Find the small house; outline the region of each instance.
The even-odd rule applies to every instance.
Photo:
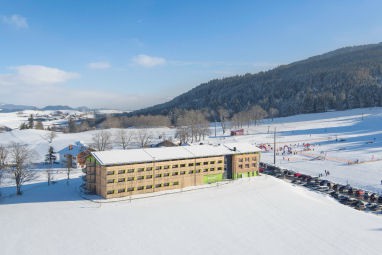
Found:
[[[87,146],[83,143],[80,141],[78,141],[73,144],[71,144],[58,151],[60,163],[62,164],[66,164],[66,162],[68,155],[71,155],[72,159],[72,162],[74,166],[77,164],[77,157],[79,154],[80,153],[86,150],[87,150]]]
[[[245,135],[244,134],[244,129],[240,129],[236,130],[231,130],[231,136]]]

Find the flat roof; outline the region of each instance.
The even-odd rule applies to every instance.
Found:
[[[159,161],[163,161],[181,159],[196,158],[217,156],[257,152],[262,151],[254,145],[247,143],[226,143],[228,144],[214,145],[195,145],[171,147],[149,148],[122,150],[115,150],[91,152],[91,153],[101,165],[117,165],[148,162]]]

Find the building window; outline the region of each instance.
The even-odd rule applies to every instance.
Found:
[[[202,172],[208,172],[208,168],[206,168],[202,170],[204,171]]]
[[[119,169],[118,174],[125,174],[125,170],[120,170]]]
[[[144,168],[138,168],[138,172],[143,172],[144,170]]]
[[[218,167],[218,170],[222,170],[222,167]]]
[[[114,190],[108,190],[107,193],[108,195],[113,194],[114,194]]]
[[[208,165],[208,162],[203,162],[203,165]]]
[[[152,167],[148,167],[147,166],[146,171],[152,171],[153,168]]]
[[[201,169],[197,169],[196,172],[196,173],[200,173],[201,171]]]
[[[210,164],[215,164],[215,161],[210,161]]]
[[[173,171],[172,176],[176,176],[180,173],[177,172],[174,172]]]
[[[162,174],[157,174],[156,173],[155,178],[161,178],[162,176]]]
[[[144,186],[140,186],[136,189],[139,190],[143,190],[144,188]]]
[[[164,183],[164,186],[167,187],[169,186],[169,183]]]
[[[180,174],[180,175],[184,175],[186,172],[185,171],[181,171]]]
[[[172,185],[179,185],[179,182],[177,181],[172,183],[174,184]]]
[[[192,170],[187,173],[191,174],[194,174],[194,171]]]
[[[127,173],[134,173],[134,169],[129,169],[128,168]]]
[[[152,189],[152,185],[148,185],[147,184],[146,189]]]
[[[167,177],[171,174],[167,173],[163,173],[165,174],[162,176]]]
[[[189,163],[188,166],[191,167],[189,166],[194,166],[194,163]]]
[[[241,169],[243,168],[243,165],[241,164],[237,166]]]
[[[186,164],[180,164],[181,169],[182,167],[186,167]]]
[[[166,165],[165,164],[164,169],[169,169],[171,167],[168,165]]]
[[[178,168],[178,165],[172,165],[172,168]]]
[[[133,177],[129,177],[128,176],[127,181],[134,181],[135,178]]]
[[[157,184],[156,183],[155,188],[161,188],[162,186],[162,184]]]
[[[125,190],[124,188],[122,189],[118,189],[118,193],[122,193],[126,191]]]
[[[249,168],[249,164],[245,164],[245,168]]]
[[[107,175],[114,175],[114,171],[109,171],[108,170]]]
[[[256,163],[252,163],[251,165],[252,167],[256,167]]]
[[[156,170],[161,170],[162,168],[162,166],[158,166],[157,165]]]
[[[221,160],[218,161],[219,164],[224,162]]]
[[[134,191],[134,187],[131,187],[126,189],[128,190],[126,191],[130,192]]]
[[[152,175],[148,175],[147,174],[146,179],[152,179]]]
[[[118,180],[119,184],[121,182],[125,182],[125,178],[119,178]]]
[[[252,157],[252,161],[257,161],[256,158],[257,157]]]
[[[107,183],[114,183],[114,179],[109,179],[108,178]]]
[[[144,176],[139,176],[138,175],[137,180],[143,180],[144,178]]]
[[[239,162],[243,162],[243,158],[239,158],[238,161]]]
[[[196,166],[200,166],[201,164],[202,163],[198,162],[197,161]]]
[[[210,168],[210,171],[214,171],[216,169],[214,168]]]

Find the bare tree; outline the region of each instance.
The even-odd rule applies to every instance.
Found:
[[[1,185],[2,176],[5,170],[7,157],[8,157],[8,151],[6,147],[2,145],[0,145],[0,183]]]
[[[28,145],[24,145],[19,143],[11,143],[9,146],[9,169],[13,179],[15,180],[16,188],[16,195],[22,195],[21,189],[22,185],[26,182],[33,180],[35,177],[35,172],[29,168],[32,159],[34,155],[33,151],[29,149]]]
[[[150,144],[150,143],[152,139],[152,134],[146,129],[140,129],[140,130],[136,132],[135,137],[136,142],[138,142],[140,147],[142,148],[145,147]]]
[[[48,142],[50,145],[57,136],[56,132],[55,131],[51,131],[46,134],[41,137]]]
[[[272,107],[268,110],[269,114],[269,115],[272,119],[273,122],[274,117],[276,117],[279,113],[278,109]]]
[[[249,117],[249,121],[254,121],[256,126],[258,121],[266,117],[267,116],[267,112],[260,106],[259,105],[255,105],[251,107],[252,108],[248,111]]]
[[[221,125],[223,133],[224,135],[227,127],[227,123],[229,115],[229,112],[225,109],[221,107],[221,108],[218,109],[219,120],[220,120]]]
[[[92,142],[93,140],[92,146],[93,148],[99,151],[102,151],[107,150],[112,148],[112,136],[110,132],[106,131],[103,130],[94,134],[92,137]]]
[[[115,141],[118,144],[125,150],[131,142],[133,137],[133,133],[131,132],[126,131],[126,130],[121,129],[117,131]]]

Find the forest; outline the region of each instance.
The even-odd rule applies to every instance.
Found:
[[[269,71],[235,76],[221,79],[216,79],[200,85],[168,102],[132,112],[128,116],[151,115],[171,116],[174,111],[185,110],[197,110],[207,113],[206,117],[211,121],[219,119],[221,109],[227,111],[229,119],[240,113],[249,112],[254,106],[262,108],[271,117],[292,115],[304,113],[313,113],[326,111],[378,106],[382,106],[382,88],[381,84],[382,64],[382,43],[342,48],[334,51],[289,64],[280,66]]]

